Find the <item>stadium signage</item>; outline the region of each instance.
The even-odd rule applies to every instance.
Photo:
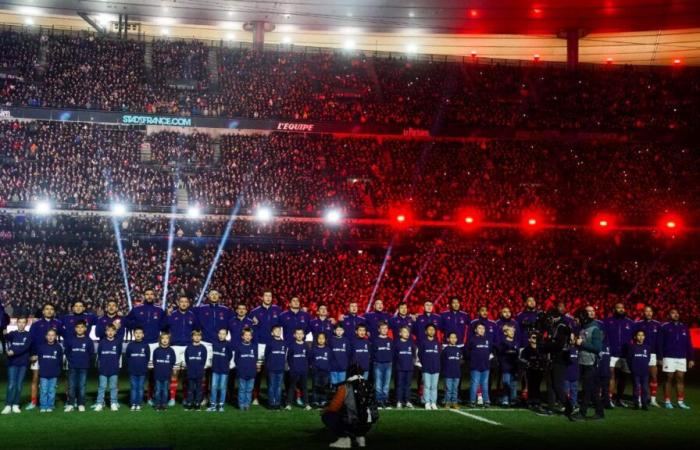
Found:
[[[404,128],[402,132],[403,136],[420,137],[428,137],[431,135],[430,134],[429,130],[425,129],[412,128],[408,127],[410,128]]]
[[[0,119],[10,119],[12,118],[12,114],[11,111],[7,110],[0,110]]]
[[[310,132],[314,131],[315,124],[310,124],[287,122],[278,122],[276,128],[277,130],[288,131],[295,131]]]
[[[122,123],[136,125],[150,125],[173,126],[188,127],[192,126],[192,119],[185,117],[153,116],[144,115],[122,115]]]

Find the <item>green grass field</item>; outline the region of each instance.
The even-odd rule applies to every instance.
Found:
[[[322,427],[318,411],[268,411],[260,406],[248,412],[241,412],[229,406],[225,413],[194,412],[184,411],[181,406],[157,413],[147,408],[140,412],[132,412],[123,404],[119,412],[104,411],[98,414],[94,411],[63,413],[62,393],[58,398],[56,411],[51,414],[40,414],[37,410],[0,416],[0,449],[37,448],[66,448],[97,449],[120,448],[198,448],[313,449],[327,447],[332,438]],[[648,412],[617,409],[609,412],[605,421],[570,423],[561,416],[541,417],[524,410],[479,409],[454,411],[394,410],[380,412],[380,421],[367,437],[370,448],[420,448],[432,450],[446,448],[454,449],[473,448],[579,448],[583,447],[606,448],[613,445],[631,449],[644,448],[685,448],[697,439],[700,429],[700,389],[694,387],[688,390],[687,402],[695,408],[689,411],[654,409]],[[120,397],[123,401],[128,394],[126,378],[122,376]],[[88,406],[95,400],[95,385],[91,383],[88,390]],[[0,400],[5,396],[4,367],[0,384]],[[25,384],[24,400],[28,393],[28,380]]]

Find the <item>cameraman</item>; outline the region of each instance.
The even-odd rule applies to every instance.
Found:
[[[555,308],[548,312],[546,317],[547,329],[545,340],[542,347],[545,352],[549,355],[550,361],[550,369],[547,375],[548,385],[548,393],[550,408],[553,408],[556,400],[565,407],[564,412],[565,416],[571,421],[577,421],[579,418],[573,415],[573,406],[571,401],[566,394],[564,387],[567,369],[570,363],[569,351],[574,341],[571,328],[564,321],[560,312]]]
[[[579,362],[582,386],[582,400],[580,406],[578,417],[585,420],[588,407],[592,400],[595,410],[595,415],[589,419],[596,420],[604,419],[604,413],[603,404],[600,393],[601,389],[601,381],[599,373],[599,354],[602,348],[603,338],[603,333],[595,319],[595,310],[590,304],[576,314],[580,329],[578,336],[575,341],[575,345],[579,348]]]

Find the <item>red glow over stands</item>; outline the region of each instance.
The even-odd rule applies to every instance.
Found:
[[[471,9],[469,12],[469,16],[472,18],[477,18],[478,16],[478,11],[475,9]]]
[[[538,54],[534,54],[533,56],[533,60],[536,62],[538,62],[540,59],[540,55]]]
[[[680,58],[676,58],[673,60],[673,64],[677,66],[682,64],[682,60]]]
[[[614,61],[612,57],[608,57],[606,60],[606,64],[612,64]]]

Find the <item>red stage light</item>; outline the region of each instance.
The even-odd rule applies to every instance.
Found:
[[[481,212],[475,209],[471,208],[464,208],[457,213],[458,220],[457,225],[461,227],[463,230],[468,231],[473,230],[480,226],[482,216]]]
[[[471,9],[469,12],[469,16],[472,18],[474,18],[478,17],[478,11],[475,9]]]
[[[676,65],[680,65],[682,62],[683,61],[679,58],[675,58],[673,61],[673,64]]]
[[[542,13],[542,9],[536,7],[532,9],[532,14],[536,16],[540,16]]]
[[[683,223],[680,217],[674,214],[669,214],[662,217],[660,221],[658,226],[661,231],[671,235],[674,235],[681,231],[683,227]]]
[[[533,60],[536,62],[538,62],[540,59],[540,55],[538,54],[534,54],[533,56]]]
[[[612,64],[614,60],[612,59],[614,58],[609,57],[606,59],[606,63],[608,64]]]
[[[593,227],[595,231],[602,233],[608,232],[612,228],[613,228],[616,221],[614,217],[608,214],[598,214],[593,220]]]
[[[406,228],[412,225],[413,220],[413,216],[410,210],[405,207],[397,207],[390,210],[389,214],[391,225],[397,228]]]
[[[544,227],[544,221],[541,213],[536,211],[528,211],[523,214],[521,221],[521,224],[524,231],[528,233],[536,231]]]

